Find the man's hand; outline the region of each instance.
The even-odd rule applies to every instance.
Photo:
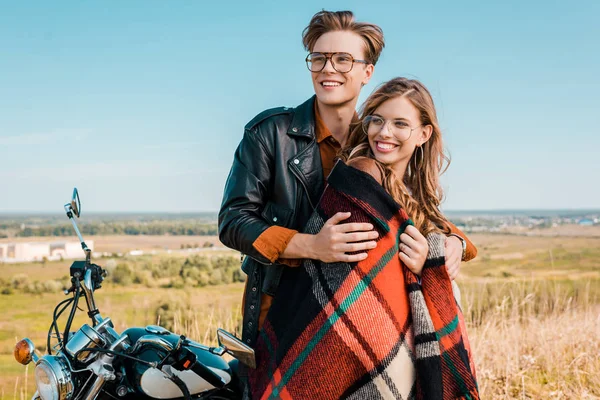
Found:
[[[418,229],[411,225],[410,224],[400,236],[399,257],[402,262],[414,273],[420,276],[425,262],[426,261],[429,249],[426,238],[420,233]]]
[[[320,260],[324,262],[355,262],[363,260],[367,258],[366,250],[372,249],[376,247],[376,242],[375,240],[378,236],[378,232],[373,230],[373,225],[369,223],[350,223],[340,224],[340,222],[350,217],[351,212],[338,212],[328,220],[325,223],[320,232],[312,237],[310,249],[311,254],[311,258]],[[350,255],[345,253],[363,251],[365,252]]]
[[[458,275],[460,270],[463,248],[462,250],[462,243],[458,237],[454,236],[447,236],[445,243],[445,252],[446,254],[445,259],[447,271],[451,280],[455,280]]]

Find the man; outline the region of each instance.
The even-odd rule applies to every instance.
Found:
[[[344,144],[356,115],[355,110],[361,88],[371,80],[375,65],[384,46],[383,30],[373,24],[357,22],[350,11],[334,12],[323,11],[314,15],[303,35],[303,43],[309,54],[306,61],[311,74],[315,95],[297,108],[276,108],[262,112],[246,125],[243,138],[235,154],[233,164],[225,187],[223,200],[219,216],[219,237],[224,244],[247,255],[241,268],[248,276],[244,295],[242,340],[249,345],[253,345],[275,295],[283,269],[297,267],[303,258],[318,259],[325,262],[356,262],[366,258],[368,250],[376,246],[377,233],[370,224],[342,223],[350,213],[336,213],[316,236],[299,233],[309,218],[325,187],[325,179],[333,167],[335,155]],[[447,243],[447,266],[452,278],[457,274],[461,258],[469,259],[475,256],[476,250],[471,243],[455,235]]]

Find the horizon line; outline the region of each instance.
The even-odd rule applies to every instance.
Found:
[[[570,208],[485,208],[463,209],[443,209],[442,212],[450,212],[454,213],[459,212],[495,212],[502,211],[513,212],[536,211],[600,211],[600,207],[574,207]],[[175,215],[180,214],[218,214],[219,210],[196,210],[174,211],[155,210],[151,211],[140,211],[130,210],[110,211],[105,210],[103,211],[94,211],[84,212],[83,216],[87,215],[106,214],[171,214]],[[0,215],[7,215],[30,214],[34,215],[47,214],[64,214],[64,210],[59,211],[39,210],[35,211],[29,210],[10,210],[8,211],[0,211]]]

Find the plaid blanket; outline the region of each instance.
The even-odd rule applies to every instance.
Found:
[[[370,175],[338,162],[329,177],[327,187],[305,230],[309,233],[317,233],[328,219],[340,210],[352,212],[351,222],[371,222],[379,233],[378,246],[369,252],[366,260],[356,263],[326,263],[306,259],[300,268],[286,268],[276,295],[256,343],[257,368],[249,373],[247,396],[254,399],[479,399],[477,385],[463,318],[444,264],[444,235],[431,233],[428,238],[430,250],[419,285],[417,277],[401,264],[398,256],[399,236],[411,222],[406,213]]]

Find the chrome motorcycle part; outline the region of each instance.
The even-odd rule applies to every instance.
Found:
[[[160,335],[166,335],[171,333],[170,331],[163,327],[154,325],[149,325],[145,328],[148,333],[150,333]]]
[[[16,344],[14,351],[14,356],[17,361],[23,365],[27,365],[32,361],[37,364],[39,358],[35,352],[35,346],[31,340],[27,338],[24,338]]]
[[[107,381],[112,381],[116,379],[116,374],[113,366],[114,356],[110,354],[103,354],[98,357],[98,359],[89,365],[88,368],[96,377],[92,385],[86,394],[82,399],[89,400],[94,400]]]
[[[103,319],[98,313],[95,317],[95,320],[100,322],[94,328],[99,332],[105,335],[105,339],[112,343],[117,340],[122,336],[117,333],[114,329],[111,319],[108,317]],[[128,347],[127,343],[123,342],[124,350]]]
[[[256,368],[256,362],[254,350],[225,330],[219,328],[217,331],[219,345],[225,349],[225,351],[252,369]]]
[[[44,400],[70,400],[73,394],[74,386],[69,366],[66,360],[61,356],[52,356],[46,355],[40,359],[35,368],[35,376],[37,389],[40,397]]]
[[[111,350],[115,351],[126,350],[130,348],[130,340],[128,336],[126,335],[122,335],[119,337],[111,344],[110,349]]]
[[[113,327],[111,319],[108,317],[104,319],[102,319],[102,321],[95,326],[94,327],[98,332],[100,332],[108,327]]]
[[[195,342],[188,339],[184,341],[184,345],[188,347],[196,348],[202,350],[210,352],[217,355],[222,356],[225,352],[225,350],[220,348],[212,348]],[[218,351],[219,349],[222,351],[220,355]],[[214,351],[217,350],[216,352]]]
[[[81,204],[77,188],[74,188],[72,198],[70,205],[71,209],[78,218],[80,217],[81,209]]]
[[[123,397],[127,395],[128,394],[128,390],[126,386],[122,385],[118,387],[117,386],[116,392],[119,397]]]
[[[81,213],[81,206],[79,197],[78,192],[76,188],[74,188],[73,196],[71,202],[64,205],[64,209],[72,224],[81,243],[82,249],[84,250],[86,257],[86,261],[89,263],[91,256],[91,251],[85,243],[79,230],[74,218],[73,219],[73,214],[79,218]]]
[[[88,269],[85,273],[83,282],[81,286],[85,294],[86,301],[88,308],[89,312],[97,312],[97,310],[93,293],[92,271]],[[95,322],[98,323],[98,321]]]
[[[134,354],[138,352],[141,348],[148,345],[157,347],[168,352],[172,351],[175,347],[170,343],[162,338],[149,335],[145,335],[138,339],[133,347],[129,352]]]
[[[87,369],[89,370],[97,376],[101,378],[105,381],[111,381],[116,379],[115,371],[112,365],[114,360],[114,356],[108,354],[104,354],[95,361],[89,365]]]
[[[105,384],[105,380],[101,377],[97,377],[93,384],[83,398],[83,399],[88,400],[94,400],[104,385]]]
[[[83,363],[90,361],[96,354],[92,349],[97,348],[103,348],[106,344],[106,342],[100,333],[95,329],[86,324],[84,324],[80,329],[68,342],[64,349],[64,351],[72,357],[76,357],[77,360]],[[91,350],[81,351],[81,350],[86,348]]]

